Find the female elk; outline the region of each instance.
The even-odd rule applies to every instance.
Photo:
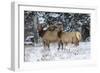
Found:
[[[61,44],[62,46],[62,50],[63,48],[63,44],[67,44],[66,45],[69,43],[75,44],[76,46],[80,44],[79,43],[81,39],[81,33],[79,32],[61,32],[59,45],[58,51],[60,47]]]
[[[38,30],[40,38],[41,37],[42,38],[44,47],[48,46],[47,47],[49,48],[50,43],[54,43],[57,42],[58,44],[59,40],[58,34],[59,30],[55,25],[51,25],[46,29],[48,30],[43,30],[43,27],[41,27],[41,30]]]

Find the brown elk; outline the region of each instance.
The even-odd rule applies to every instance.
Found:
[[[59,32],[59,28],[55,25],[48,25],[50,26],[46,29],[48,30],[43,30],[44,27],[40,26],[39,25],[38,33],[39,31],[39,36],[42,38],[44,47],[46,47],[46,45],[49,49],[50,43],[56,43],[54,42],[58,43],[60,39],[59,38],[58,36]]]
[[[47,47],[49,48],[50,43],[54,43],[54,42],[58,43],[58,49],[59,51],[61,44],[62,46],[62,50],[63,48],[63,44],[67,44],[66,45],[69,43],[75,44],[76,46],[80,44],[79,43],[81,39],[81,33],[79,32],[63,32],[63,26],[61,25],[50,25],[47,30],[43,30],[44,27],[40,26],[38,30],[40,38],[41,37],[42,38],[44,47],[48,46]]]
[[[79,43],[81,39],[81,33],[79,32],[61,32],[59,45],[58,51],[60,47],[61,44],[62,46],[62,50],[63,48],[63,44],[67,45],[69,43],[75,44],[76,46],[80,44]]]

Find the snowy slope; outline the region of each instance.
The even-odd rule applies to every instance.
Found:
[[[50,44],[50,50],[46,50],[44,49],[42,44],[38,44],[34,46],[29,45],[25,45],[25,58],[24,56],[25,62],[29,62],[44,61],[52,61],[59,60],[74,59],[88,59],[90,56],[90,50],[91,52],[90,46],[90,42],[81,42],[79,46],[77,46],[77,47],[71,44],[69,44],[66,46],[64,46],[64,50],[61,50],[61,48],[58,52],[58,49],[57,51],[58,45],[54,43],[52,44]]]

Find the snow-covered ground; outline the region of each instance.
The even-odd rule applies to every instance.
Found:
[[[30,45],[25,45],[25,53],[24,58],[25,62],[29,62],[44,61],[53,61],[60,60],[75,59],[86,59],[90,58],[90,53],[91,55],[90,50],[91,52],[90,43],[91,42],[80,42],[79,46],[76,47],[75,45],[69,44],[66,46],[64,46],[64,50],[60,49],[61,50],[56,49],[58,48],[58,45],[56,43],[50,44],[50,50],[48,50],[44,49],[42,44],[38,44],[34,46]]]

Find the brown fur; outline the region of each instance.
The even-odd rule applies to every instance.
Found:
[[[41,30],[39,30],[40,37],[42,38],[44,47],[48,46],[47,47],[49,48],[50,43],[54,43],[59,41],[58,32],[59,31],[55,25],[50,25],[47,30],[44,31],[42,27],[41,26]],[[41,35],[42,35],[42,36],[41,37]]]
[[[81,40],[81,36],[80,32],[62,32],[61,38],[60,39],[63,44],[66,43],[66,44],[69,43],[74,43],[72,44],[78,45],[80,40]]]
[[[59,40],[58,36],[58,32],[56,31],[47,31],[42,38],[44,43],[44,47],[48,46],[49,49],[49,44],[52,43],[58,42]]]
[[[44,47],[48,46],[48,49],[50,44],[50,43],[54,43],[54,42],[58,43],[59,48],[58,49],[60,48],[60,45],[62,45],[62,50],[63,48],[63,44],[67,44],[66,45],[69,43],[72,43],[76,45],[79,45],[79,43],[81,39],[81,33],[79,32],[63,32],[63,26],[62,25],[58,26],[54,25],[50,25],[47,30],[44,31],[42,27],[41,30],[40,29],[39,34],[43,35],[41,36],[43,41]]]

